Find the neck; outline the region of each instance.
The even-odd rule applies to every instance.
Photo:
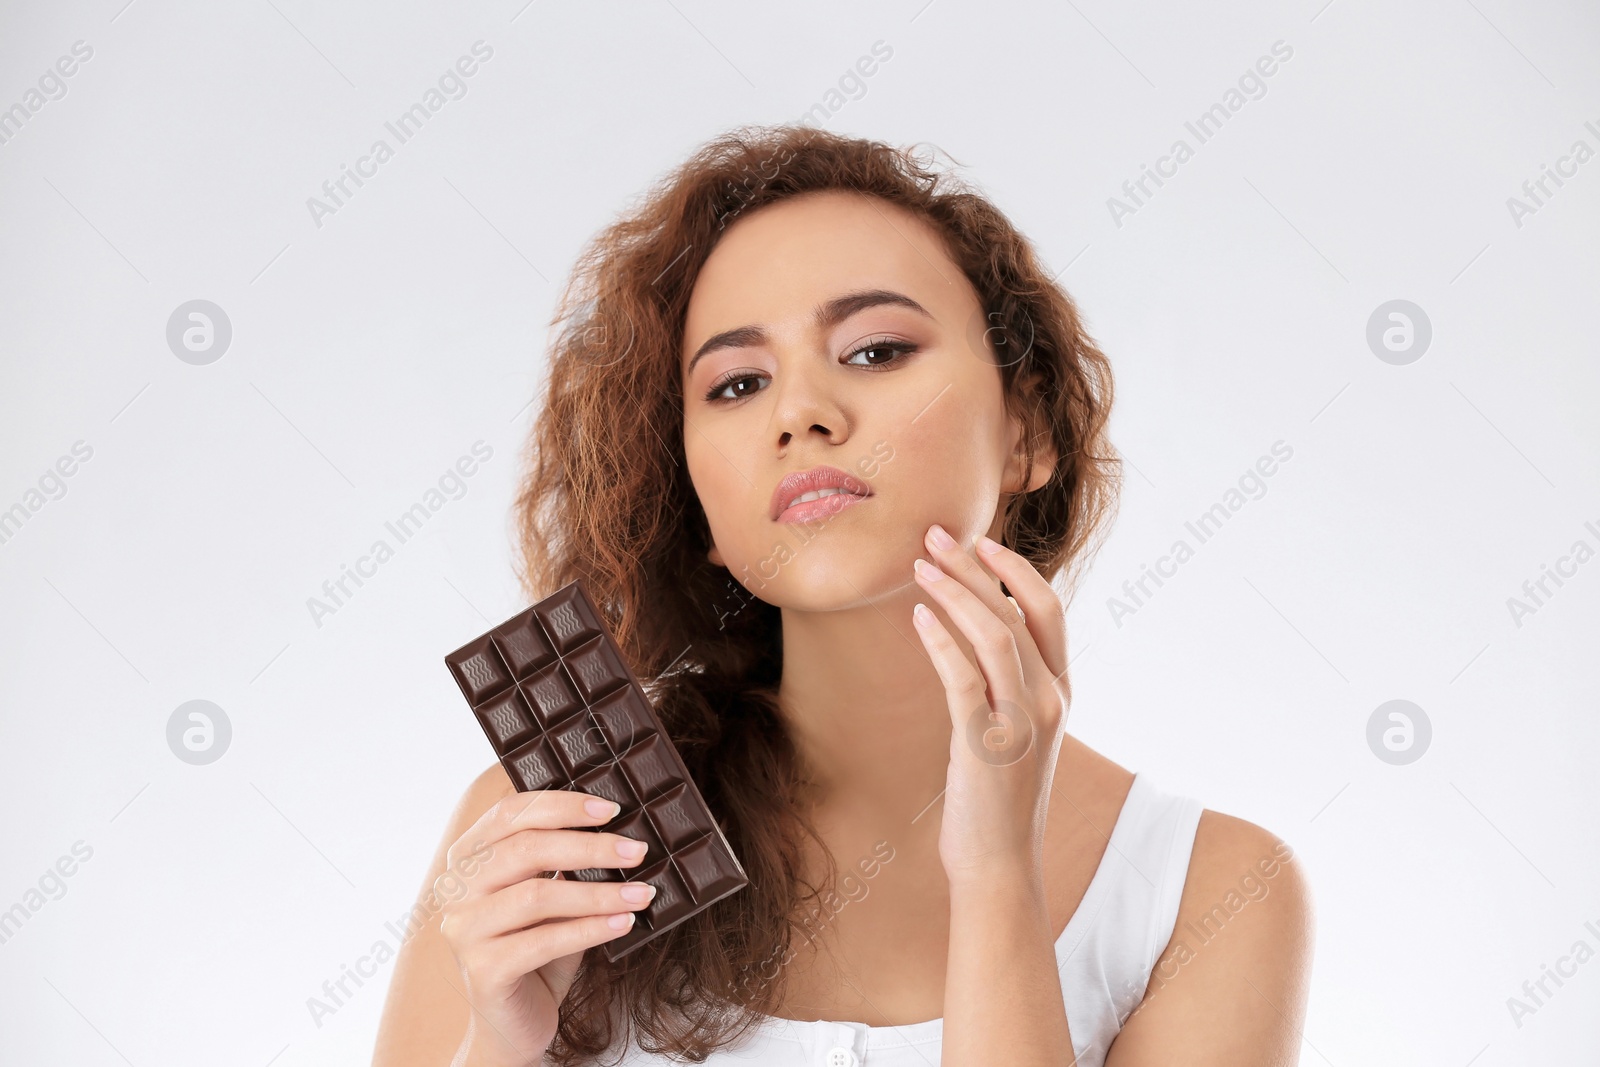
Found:
[[[819,815],[845,807],[871,810],[906,822],[919,815],[944,789],[950,750],[951,726],[944,689],[911,621],[911,608],[918,600],[928,604],[965,650],[968,645],[954,626],[919,587],[912,584],[890,596],[846,609],[824,612],[782,611],[783,668],[778,694],[779,709],[791,731],[811,786],[811,802]]]

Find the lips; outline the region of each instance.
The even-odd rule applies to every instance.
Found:
[[[801,505],[809,511],[816,510],[823,514],[833,513],[853,503],[858,499],[873,495],[870,487],[860,479],[831,466],[819,465],[808,470],[789,474],[780,481],[772,496],[769,517],[776,522],[795,502],[797,498],[809,493],[821,493],[825,495]],[[830,489],[841,492],[829,493]]]

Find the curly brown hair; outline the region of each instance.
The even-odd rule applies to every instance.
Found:
[[[695,1062],[734,1042],[782,1002],[784,960],[801,910],[823,891],[803,878],[803,840],[821,841],[802,804],[806,775],[774,702],[783,662],[779,609],[757,599],[708,558],[710,531],[685,463],[680,355],[686,310],[696,278],[726,225],[742,213],[807,192],[842,190],[879,197],[931,223],[978,295],[984,316],[975,341],[996,357],[1010,411],[1024,420],[1027,465],[1047,433],[1060,459],[1047,485],[1008,499],[1002,540],[1051,579],[1065,567],[1072,586],[1098,548],[1116,505],[1122,465],[1105,434],[1113,392],[1109,362],[1085,330],[1075,304],[1040,262],[1031,245],[989,200],[912,150],[793,124],[732,129],[708,142],[593,239],[580,257],[554,314],[544,409],[532,432],[516,509],[524,590],[535,601],[579,578],[597,603],[749,877],[750,885],[614,963],[588,952],[561,1011],[550,1060],[571,1067],[628,1044]],[[820,851],[832,886],[836,869],[825,847]]]

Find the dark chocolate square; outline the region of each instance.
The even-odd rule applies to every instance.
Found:
[[[546,735],[569,774],[575,779],[592,769],[612,762],[613,756],[600,729],[587,712],[581,713],[550,729]]]
[[[659,836],[668,849],[674,852],[714,828],[702,803],[697,806],[685,783],[680,782],[677,786],[650,802],[646,809]]]
[[[597,637],[570,653],[564,660],[585,700],[592,703],[604,695],[628,685],[630,679],[621,664],[612,661],[607,655],[608,649],[603,639]]]
[[[614,753],[624,753],[637,739],[654,733],[648,706],[633,687],[629,686],[595,703],[591,709],[591,713],[602,729]]]
[[[543,737],[537,737],[520,748],[509,753],[502,761],[519,791],[529,791],[549,789],[564,789],[568,787],[568,777]]]
[[[618,803],[620,807],[619,816],[628,814],[639,809],[640,805],[623,775],[614,763],[609,763],[573,780],[571,788],[576,791],[601,797]]]
[[[495,745],[503,750],[518,746],[538,731],[531,711],[519,691],[513,688],[498,696],[491,698],[477,710],[481,723]]]
[[[670,858],[637,875],[630,880],[645,882],[656,887],[657,893],[648,906],[640,912],[639,925],[646,925],[653,931],[659,931],[686,917],[696,909]]]
[[[714,835],[706,835],[674,854],[673,859],[691,894],[698,904],[714,901],[740,887],[745,882],[742,873],[732,861],[730,855],[719,848]]]
[[[635,879],[632,872],[649,868],[668,856],[666,850],[642,809],[619,817],[603,828],[606,832],[618,834],[647,843],[647,851],[640,863],[632,867],[622,869],[627,876]]]
[[[579,645],[602,632],[603,627],[578,583],[574,582],[534,606],[532,610],[554,642],[560,654],[566,655]]]
[[[621,882],[627,880],[626,872],[620,869],[604,868],[587,868],[564,872],[571,879],[597,883],[612,882]]]
[[[521,683],[520,688],[545,730],[584,709],[584,704],[559,661]]]
[[[621,756],[619,762],[635,793],[641,800],[646,802],[660,795],[682,780],[666,740],[659,735],[654,734],[638,741]]]
[[[558,656],[535,618],[527,613],[516,617],[492,631],[495,644],[516,680],[522,679],[554,662]]]
[[[492,642],[491,635],[485,634],[454,654],[448,663],[470,705],[476,707],[511,684],[511,679]]]

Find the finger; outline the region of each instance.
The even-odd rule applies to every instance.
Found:
[[[948,630],[925,605],[919,603],[913,610],[913,621],[945,690],[947,698],[947,708],[957,737],[963,736],[968,727],[967,719],[976,709],[988,707],[984,678],[963,653]]]
[[[979,667],[994,698],[1021,703],[1025,681],[1016,638],[1011,629],[963,583],[952,578],[935,565],[919,558],[913,564],[918,583],[942,609],[972,646],[977,656]]]
[[[501,889],[479,902],[464,924],[469,934],[480,937],[494,937],[553,920],[635,911],[647,906],[657,893],[655,887],[643,882],[592,883],[583,881],[531,878]]]
[[[491,846],[515,833],[527,829],[546,829],[602,825],[614,817],[618,809],[615,802],[573,790],[537,790],[514,793],[502,798],[484,812],[451,848],[447,855],[447,866],[454,868],[461,852],[473,850],[484,844]],[[596,806],[592,811],[587,807],[591,802]]]
[[[635,922],[634,912],[623,912],[612,915],[597,915],[552,922],[501,936],[496,957],[497,973],[485,976],[494,982],[510,983],[560,957],[590,948],[621,936],[631,930]]]
[[[1065,608],[1055,590],[1033,564],[1023,556],[985,536],[978,539],[977,548],[984,563],[997,574],[1018,601],[1027,627],[1041,656],[1044,666],[1054,678],[1065,680],[1068,663],[1068,650]]]
[[[624,869],[636,866],[642,861],[648,844],[619,834],[575,829],[531,829],[519,831],[495,845],[492,856],[483,863],[472,887],[477,895],[486,895],[527,879],[551,872],[590,869]]]
[[[984,569],[965,546],[958,542],[940,524],[933,524],[925,533],[925,545],[934,563],[967,586],[982,602],[1008,623],[1020,623],[1020,617],[1015,617],[1014,607],[1001,590],[999,579]]]
[[[1009,630],[1017,647],[1024,680],[1027,685],[1043,684],[1045,678],[1055,674],[1044,657],[1033,630],[1027,625],[1025,612],[1018,602],[1004,592],[1000,586],[1001,578],[993,574],[961,544],[957,542],[936,523],[926,533],[925,542],[934,563],[947,574],[957,579],[977,597]],[[1037,571],[1023,559],[1029,570],[1039,577]]]

